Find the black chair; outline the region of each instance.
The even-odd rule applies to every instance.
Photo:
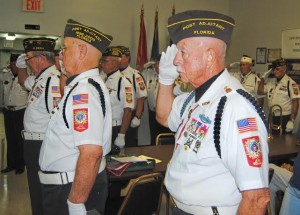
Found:
[[[175,133],[159,133],[161,134],[157,135],[156,140],[156,145],[160,145],[175,144]]]
[[[270,183],[274,174],[274,169],[270,168],[269,169],[269,183]],[[267,207],[266,215],[271,215],[272,213],[271,214],[271,209],[270,202],[268,202]]]
[[[162,174],[158,173],[154,173],[150,174],[144,175],[136,179],[134,179],[122,204],[118,212],[118,215],[150,215],[154,214],[158,215],[160,211],[160,207],[162,194],[163,178]]]

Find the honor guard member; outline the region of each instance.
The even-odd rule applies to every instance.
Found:
[[[257,92],[258,87],[260,80],[260,78],[251,70],[252,68],[253,63],[252,58],[246,55],[243,55],[241,58],[240,62],[238,62],[240,68],[240,72],[235,73],[231,74],[238,79],[241,83],[244,88],[254,97],[256,98],[261,107],[263,107],[264,97],[263,95],[258,95]]]
[[[43,193],[43,203],[45,214],[75,215],[85,215],[87,212],[104,214],[104,207],[108,192],[108,178],[105,170],[106,164],[106,160],[105,156],[109,153],[111,146],[111,132],[112,124],[110,100],[108,91],[100,77],[98,67],[99,61],[103,53],[112,40],[112,37],[103,33],[96,29],[69,19],[65,28],[61,55],[60,55],[68,78],[66,84],[64,95],[61,102],[51,113],[51,117],[41,149],[39,162],[41,170],[39,176]]]
[[[235,22],[231,17],[211,11],[192,10],[176,14],[168,19],[168,29],[171,39],[176,45],[170,46],[160,59],[159,88],[157,103],[157,118],[160,123],[176,132],[176,143],[172,158],[168,165],[165,180],[166,187],[177,205],[172,214],[189,214],[222,215],[245,214],[264,214],[267,203],[270,199],[268,188],[268,151],[266,121],[260,108],[253,97],[243,89],[242,85],[225,70],[225,56],[227,44],[230,40]],[[196,89],[190,93],[181,95],[175,98],[172,93],[174,81],[180,74],[182,82],[190,82]]]
[[[154,61],[150,61],[143,66],[146,68],[142,73],[143,76],[146,84],[148,97],[147,95],[148,114],[149,118],[149,124],[151,140],[151,145],[155,145],[156,143],[156,137],[161,133],[170,133],[171,131],[167,128],[159,124],[156,119],[156,104],[158,88],[159,84],[158,85],[159,64],[161,55],[159,55]]]
[[[122,51],[122,55],[120,69],[121,73],[125,75],[131,82],[133,86],[134,95],[135,99],[135,108],[132,113],[132,118],[130,126],[127,131],[125,139],[126,145],[124,146],[129,147],[137,146],[138,144],[138,127],[140,126],[140,122],[144,109],[144,102],[147,96],[147,91],[145,83],[142,76],[141,75],[138,70],[133,69],[130,65],[131,56],[129,48],[122,46],[118,46],[120,47]]]
[[[24,128],[23,123],[24,114],[27,102],[28,91],[18,83],[16,61],[20,54],[11,54],[10,57],[10,66],[9,64],[10,71],[4,73],[0,73],[0,79],[3,83],[4,95],[4,108],[3,108],[5,132],[6,133],[7,149],[7,167],[0,172],[2,173],[7,173],[15,169],[15,174],[20,174],[24,172],[23,142],[21,132]]]
[[[42,205],[42,195],[39,182],[38,174],[39,166],[38,162],[40,149],[45,132],[49,122],[51,112],[58,104],[61,99],[61,97],[59,85],[60,73],[56,68],[54,54],[55,40],[49,38],[41,37],[39,38],[29,38],[23,40],[23,44],[26,55],[24,59],[30,69],[35,77],[34,80],[26,73],[26,70],[18,70],[18,76],[23,80],[18,80],[24,84],[27,88],[31,90],[28,97],[27,107],[25,111],[24,120],[24,129],[23,133],[24,145],[24,156],[27,173],[32,209],[32,214],[43,214]],[[27,78],[24,81],[23,78]]]
[[[272,69],[269,70],[262,75],[261,82],[259,83],[258,94],[262,95],[267,94],[268,103],[269,111],[273,112],[273,117],[272,121],[274,125],[280,125],[282,130],[282,134],[292,133],[294,126],[294,122],[297,116],[299,105],[299,100],[300,96],[299,92],[299,88],[296,82],[290,77],[286,73],[286,62],[283,58],[275,60],[272,64]],[[273,134],[277,134],[281,131],[277,130],[273,130]],[[268,77],[273,72],[274,78]]]
[[[120,72],[119,68],[121,60],[122,54],[121,49],[117,47],[108,47],[106,51],[103,54],[101,61],[103,72],[107,75],[107,79],[105,84],[108,89],[110,95],[110,99],[112,108],[112,143],[121,148],[125,147],[125,135],[131,121],[131,115],[134,108],[134,103],[133,88],[131,82]]]

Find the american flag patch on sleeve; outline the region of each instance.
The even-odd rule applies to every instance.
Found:
[[[60,93],[59,87],[57,86],[52,86],[51,91],[53,93]]]
[[[257,127],[256,118],[244,118],[246,119],[242,119],[237,121],[237,126],[240,134],[241,133],[253,131],[257,131]]]
[[[88,104],[88,94],[77,94],[79,95],[74,95],[73,98],[73,105],[86,104]]]

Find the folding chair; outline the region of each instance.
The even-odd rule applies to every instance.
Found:
[[[157,135],[156,140],[156,145],[160,145],[175,144],[175,133],[159,133],[161,134]]]
[[[118,215],[150,215],[154,214],[159,215],[160,209],[163,182],[163,178],[162,174],[158,173],[153,173],[151,174],[143,175],[136,179],[134,179],[124,200],[118,212]]]

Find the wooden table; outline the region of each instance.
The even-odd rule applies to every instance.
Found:
[[[297,138],[296,134],[285,134],[287,135],[277,136],[273,136],[273,140],[272,138],[269,142],[269,158],[270,162],[278,160],[288,159],[293,158],[297,156],[298,152],[300,152],[300,146],[295,144],[297,143]]]
[[[165,173],[168,163],[171,158],[173,153],[174,145],[162,145],[158,146],[144,146],[125,148],[125,155],[143,155],[158,159],[163,162],[156,164],[154,169],[146,171],[126,172],[120,176],[116,176],[110,175],[110,181],[123,181],[138,177],[144,174],[155,172]],[[269,142],[269,161],[272,162],[285,159],[288,159],[296,157],[298,152],[300,152],[300,146],[296,146],[297,138],[295,134],[287,134],[289,135],[275,136]]]

